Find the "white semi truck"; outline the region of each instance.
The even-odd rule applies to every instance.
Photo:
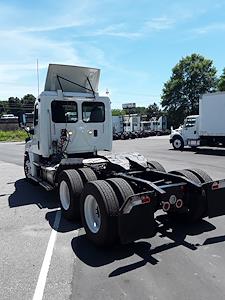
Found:
[[[54,189],[58,192],[61,209],[65,218],[72,220],[81,220],[86,232],[87,237],[94,243],[101,246],[110,245],[118,242],[127,243],[142,238],[154,236],[157,231],[155,216],[156,211],[162,209],[172,217],[190,221],[195,221],[207,216],[212,217],[221,215],[225,213],[225,180],[214,181],[203,171],[194,169],[166,172],[160,163],[148,160],[136,153],[99,155],[99,150],[112,150],[112,127],[110,101],[109,97],[100,97],[97,91],[100,72],[99,69],[60,65],[49,65],[45,88],[35,103],[34,110],[34,128],[28,130],[31,136],[26,141],[24,160],[24,169],[26,178],[30,182],[36,182],[49,191]]]
[[[199,103],[199,115],[193,115],[189,116],[184,120],[184,124],[177,129],[172,131],[170,137],[170,142],[176,150],[182,150],[185,146],[189,146],[195,148],[199,146],[225,146],[225,92],[219,92],[215,93],[209,93],[205,94],[200,98]]]

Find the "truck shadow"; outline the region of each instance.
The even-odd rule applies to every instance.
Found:
[[[76,230],[82,227],[82,225],[78,223],[71,222],[67,220],[61,215],[60,222],[58,228],[55,228],[54,226],[56,215],[56,214],[58,211],[59,210],[55,210],[47,213],[45,217],[52,229],[56,230],[58,232],[62,232],[60,233],[67,232],[68,232]]]
[[[191,152],[195,154],[204,155],[223,156],[225,156],[225,148],[200,148],[194,149],[188,148],[184,148],[181,152]],[[172,151],[177,152],[177,150],[175,150],[171,148],[171,149],[168,150]]]
[[[58,207],[57,195],[55,191],[49,192],[45,191],[43,188],[38,185],[34,185],[30,183],[27,182],[25,178],[24,179],[20,179],[18,180],[14,183],[15,187],[15,191],[8,197],[9,207],[14,207],[30,205],[36,204],[40,209],[45,208],[53,209]]]
[[[8,200],[10,208],[22,206],[33,205],[37,205],[41,209],[46,208],[51,209],[55,209],[59,207],[58,198],[56,191],[52,191],[48,192],[44,190],[41,186],[32,184],[26,181],[25,177],[24,179],[20,179],[15,182],[9,182],[8,184],[15,184],[15,191],[9,196]],[[75,224],[66,220],[65,218],[61,217],[60,222],[58,229],[54,228],[55,217],[58,210],[54,210],[47,213],[45,217],[51,227],[59,232],[67,232],[75,230],[81,227],[79,224]]]
[[[225,156],[225,148],[217,149],[219,148],[214,149],[216,148],[212,149],[214,148],[211,149],[207,148],[208,149],[204,148],[201,148],[197,149],[195,152],[194,150],[195,154],[208,155],[221,156]]]
[[[142,267],[147,264],[155,265],[159,263],[158,259],[154,257],[154,255],[182,245],[192,251],[196,250],[201,246],[211,243],[211,244],[219,242],[225,241],[225,236],[216,238],[210,238],[210,241],[206,240],[202,245],[198,244],[193,244],[185,240],[187,236],[193,236],[198,235],[204,232],[208,232],[216,229],[216,227],[207,221],[203,220],[196,224],[178,224],[172,221],[165,215],[157,216],[158,228],[158,234],[157,238],[162,238],[162,242],[166,238],[167,242],[153,247],[148,240],[143,240],[124,245],[117,245],[112,248],[99,248],[94,245],[83,235],[73,238],[71,245],[76,257],[86,264],[92,267],[99,267],[136,255],[141,259],[134,263],[120,267],[112,271],[109,275],[109,277],[117,276]]]

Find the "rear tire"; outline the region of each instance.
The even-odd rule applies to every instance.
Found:
[[[78,173],[79,173],[82,179],[84,184],[86,184],[88,182],[97,180],[97,177],[93,170],[91,168],[85,167],[87,168],[82,168],[78,169]]]
[[[147,164],[150,169],[154,169],[161,172],[166,172],[165,168],[158,162],[157,161],[153,161],[147,160]]]
[[[73,169],[68,169],[70,170],[65,170],[60,173],[59,176],[59,194],[61,210],[64,217],[69,220],[79,220],[80,218],[80,196],[83,189],[83,182],[81,178],[81,177],[77,171]]]
[[[176,175],[180,175],[185,177],[190,180],[194,182],[194,183],[201,184],[201,182],[199,178],[193,173],[189,170],[177,170],[179,171],[174,171],[168,172]]]
[[[82,223],[86,232],[88,239],[98,246],[106,246],[114,244],[118,239],[117,217],[119,210],[119,203],[117,199],[116,195],[113,189],[107,181],[101,180],[91,182],[87,183],[82,193],[81,198],[81,213]]]
[[[198,177],[202,184],[203,183],[207,183],[213,181],[213,179],[204,171],[200,169],[194,168],[192,169],[186,169],[190,172],[194,174],[194,175]]]
[[[116,195],[119,202],[120,207],[121,207],[128,197],[129,197],[134,194],[134,192],[132,188],[129,183],[125,180],[121,178],[110,178],[112,179],[107,179],[107,182],[110,184],[114,191]]]

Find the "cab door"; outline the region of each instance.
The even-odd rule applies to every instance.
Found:
[[[66,129],[69,133],[69,142],[63,147],[67,154],[84,153],[93,153],[99,150],[111,150],[112,142],[112,125],[110,105],[107,101],[85,100],[78,98],[73,99],[66,99],[63,101],[59,100],[55,100],[51,102],[52,120],[53,124],[51,129],[53,141],[54,140],[60,141],[62,129]]]
[[[89,152],[93,152],[95,151],[104,149],[104,145],[106,141],[107,137],[104,135],[106,134],[105,127],[106,118],[105,113],[105,104],[100,101],[85,101],[81,103],[81,118],[78,123],[79,123],[77,130],[76,138],[77,142],[77,150]]]
[[[34,153],[39,154],[40,150],[40,138],[39,121],[39,106],[37,102],[34,107],[34,112],[33,129],[33,134],[34,132],[32,139],[31,146],[33,154]]]
[[[185,139],[189,140],[194,140],[199,138],[198,129],[198,119],[195,117],[191,117],[187,118],[183,128],[183,132],[185,137]]]

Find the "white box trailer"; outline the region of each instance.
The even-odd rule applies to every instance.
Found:
[[[199,116],[200,114],[199,123],[199,135],[203,137],[220,137],[218,136],[224,137],[225,135],[225,92],[219,92],[217,93],[211,93],[205,94],[200,98],[199,103]]]
[[[201,146],[225,146],[225,92],[218,92],[214,93],[209,93],[202,95],[199,101],[199,115],[195,115],[189,116],[184,120],[184,124],[177,129],[171,131],[170,142],[176,150],[182,150],[184,146],[190,146],[194,148]]]

